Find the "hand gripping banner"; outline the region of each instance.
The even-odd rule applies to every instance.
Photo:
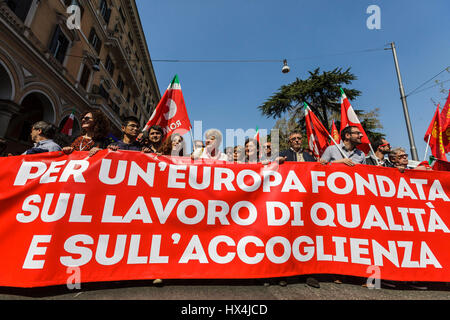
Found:
[[[260,278],[326,273],[366,277],[373,276],[384,279],[404,281],[450,281],[449,227],[450,223],[450,172],[408,170],[402,174],[396,169],[362,165],[352,167],[314,163],[254,164],[237,164],[211,161],[193,162],[188,158],[173,158],[128,151],[114,152],[105,149],[89,159],[86,152],[76,152],[68,156],[58,153],[0,158],[0,286],[33,287],[66,284],[71,272],[77,270],[80,282],[112,281],[141,279]]]

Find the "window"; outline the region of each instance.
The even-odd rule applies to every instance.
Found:
[[[98,54],[100,54],[102,43],[96,32],[94,28],[92,28],[89,37],[89,43],[93,46],[97,53]]]
[[[104,85],[100,85],[99,90],[99,94],[108,101],[110,98],[109,94],[103,86]]]
[[[112,60],[109,55],[108,55],[106,59],[106,63],[105,67],[111,76],[112,78],[114,74],[114,72],[115,66],[113,62],[112,61]]]
[[[91,72],[90,68],[86,65],[84,65],[83,68],[79,84],[86,90],[87,90],[87,87],[91,73]]]
[[[132,37],[131,32],[128,32],[128,37],[132,48],[134,45],[134,41]]]
[[[117,82],[117,86],[122,93],[124,92],[124,83],[122,78],[119,74]]]
[[[100,13],[107,25],[109,24],[109,22],[111,14],[111,9],[108,8],[108,4],[107,4],[106,0],[101,0],[100,5]]]
[[[51,41],[50,44],[49,50],[54,57],[62,64],[63,64],[69,44],[69,41],[64,34],[61,29],[59,25],[56,28]]]
[[[7,6],[11,9],[22,22],[25,22],[27,16],[31,6],[33,0],[7,0],[6,2]]]
[[[121,7],[119,9],[119,13],[121,17],[123,24],[126,25],[126,20],[125,16]]]

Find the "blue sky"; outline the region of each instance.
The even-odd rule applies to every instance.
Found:
[[[151,56],[155,60],[173,59],[186,60],[287,60],[292,72],[285,74],[281,73],[282,62],[222,63],[152,62],[162,95],[174,76],[178,74],[191,122],[201,120],[203,129],[219,128],[225,136],[226,129],[245,129],[259,128],[270,130],[278,119],[264,117],[257,108],[283,85],[293,82],[297,78],[308,78],[308,72],[318,67],[324,70],[331,70],[337,67],[348,68],[358,77],[351,85],[363,93],[359,98],[351,102],[354,108],[368,111],[378,107],[384,132],[392,146],[403,146],[410,155],[410,147],[392,54],[390,50],[345,54],[340,54],[370,49],[381,49],[391,42],[395,42],[406,95],[450,65],[450,46],[447,23],[450,4],[448,0],[415,1],[399,0],[368,1],[360,0],[273,1],[263,0],[192,0],[186,1],[136,0]],[[407,101],[417,150],[420,160],[424,156],[426,144],[422,139],[436,109],[434,102],[444,104],[447,96],[438,86],[409,96]],[[370,5],[378,5],[381,10],[381,30],[368,30],[366,23],[370,15],[365,12]],[[425,89],[433,85],[435,80],[450,80],[450,73],[446,71],[420,89]],[[443,84],[445,89],[450,89],[450,81]]]

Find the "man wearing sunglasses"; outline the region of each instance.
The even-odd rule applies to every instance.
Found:
[[[403,173],[405,169],[422,170],[432,170],[432,169],[425,161],[420,163],[418,166],[414,167],[409,166],[408,154],[406,154],[405,150],[402,148],[394,148],[389,154],[389,159],[391,160],[395,167],[399,169],[399,171]]]
[[[375,152],[375,155],[371,154],[369,154],[366,158],[366,164],[371,165],[387,167],[394,167],[394,164],[388,159],[384,157],[389,154],[391,150],[391,147],[389,143],[384,139],[377,139],[373,144],[372,142],[372,146]]]

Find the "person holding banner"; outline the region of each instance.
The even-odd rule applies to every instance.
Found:
[[[425,165],[422,163],[415,167],[411,167],[407,164],[409,163],[408,156],[403,148],[397,147],[399,148],[394,148],[389,154],[389,158],[390,158],[394,165],[399,171],[403,173],[405,169],[422,170],[432,170],[432,169],[429,165]]]
[[[313,156],[312,156],[307,152],[302,149],[303,136],[301,132],[295,131],[290,133],[289,138],[289,144],[290,148],[281,152],[279,157],[277,159],[280,164],[285,161],[302,162],[314,162],[316,161]]]
[[[185,152],[185,143],[183,137],[177,133],[174,133],[167,139],[165,141],[162,145],[159,151],[162,155],[177,156],[184,156]]]
[[[34,143],[34,146],[23,153],[23,155],[30,154],[35,154],[48,152],[59,151],[63,150],[58,144],[53,141],[53,137],[55,136],[56,132],[56,127],[52,124],[48,123],[44,121],[40,121],[33,124],[30,135],[31,139]]]
[[[235,163],[245,163],[245,150],[243,146],[235,146],[234,148],[233,159]]]
[[[108,149],[115,151],[122,150],[141,151],[142,146],[136,139],[139,133],[140,128],[139,124],[139,120],[134,116],[130,116],[125,118],[122,125],[123,138],[115,143],[108,145]]]
[[[75,139],[70,146],[62,148],[65,154],[69,154],[75,151],[89,151],[89,155],[90,157],[96,154],[100,149],[106,149],[110,142],[107,137],[110,128],[110,124],[108,119],[100,109],[90,109],[83,114],[81,119],[82,135]]]
[[[353,166],[357,164],[366,164],[366,160],[364,152],[356,148],[357,146],[361,144],[361,140],[364,134],[355,126],[347,126],[342,130],[341,135],[341,143],[338,145],[332,145],[328,147],[324,152],[321,157],[321,163],[343,163],[349,166]]]
[[[137,139],[140,143],[144,145],[142,151],[146,153],[158,153],[161,147],[163,140],[164,135],[163,130],[159,125],[154,125],[150,127],[148,131],[144,131],[141,135],[140,133]]]
[[[387,167],[394,167],[394,165],[384,156],[388,155],[391,150],[391,147],[389,143],[384,139],[377,139],[372,145],[375,151],[375,155],[369,154],[366,158],[366,164],[371,165]]]
[[[220,131],[216,129],[210,129],[205,132],[205,149],[197,149],[192,153],[191,157],[193,160],[202,159],[211,159],[215,160],[228,161],[227,155],[220,151],[219,147],[222,141],[222,135]]]
[[[259,144],[257,140],[252,138],[247,138],[245,142],[245,162],[248,163],[257,163],[259,159]]]

